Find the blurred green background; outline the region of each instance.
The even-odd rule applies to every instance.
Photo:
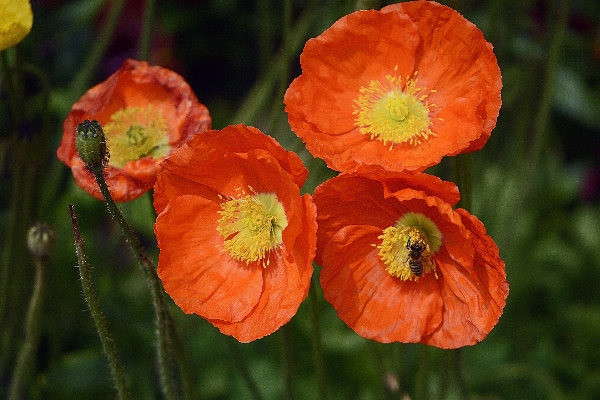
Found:
[[[316,375],[312,355],[311,305],[307,298],[292,321],[277,333],[243,346],[198,317],[173,309],[189,360],[194,399],[241,399],[257,397],[249,389],[247,372],[264,399],[316,399],[318,379],[324,379],[329,399],[453,399],[600,399],[600,102],[600,2],[593,0],[545,0],[502,1],[453,0],[445,2],[478,26],[493,45],[503,74],[502,109],[489,143],[473,156],[473,213],[484,222],[504,258],[511,290],[502,318],[486,339],[477,345],[452,352],[420,345],[382,344],[362,339],[343,324],[317,288],[325,366],[324,375]],[[25,244],[25,232],[35,220],[49,221],[55,227],[58,240],[47,266],[47,289],[42,313],[40,338],[26,399],[107,399],[115,396],[95,329],[83,300],[67,204],[76,204],[96,290],[119,351],[135,399],[160,399],[155,365],[153,312],[145,282],[116,226],[100,203],[77,188],[69,171],[54,156],[62,135],[62,123],[71,106],[87,89],[115,72],[126,57],[138,58],[145,0],[126,0],[113,33],[106,30],[110,9],[123,0],[35,0],[33,31],[17,47],[3,52],[0,74],[0,237],[2,241],[0,323],[0,398],[6,397],[18,351],[23,343],[25,314],[32,289],[34,269]],[[163,0],[155,3],[149,62],[180,72],[209,109],[216,129],[235,123],[253,124],[302,157],[310,171],[306,192],[335,174],[309,155],[288,126],[281,99],[290,81],[300,73],[298,57],[307,38],[317,36],[342,16],[359,8],[377,8],[393,2],[334,0],[198,0]],[[121,207],[150,255],[156,260],[151,193]],[[6,66],[22,65],[20,100],[26,106],[15,118],[6,89]],[[449,180],[449,159],[428,171]]]

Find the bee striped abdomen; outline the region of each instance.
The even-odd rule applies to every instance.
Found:
[[[423,271],[422,255],[426,248],[425,245],[419,242],[413,242],[409,239],[407,242],[406,248],[410,251],[408,252],[409,260],[409,265],[411,272],[415,275],[419,277],[422,275]]]

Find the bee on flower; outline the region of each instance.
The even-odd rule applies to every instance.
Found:
[[[342,174],[323,183],[315,190],[314,199],[318,211],[317,218],[318,225],[316,263],[322,266],[320,279],[325,299],[333,305],[341,319],[361,336],[382,342],[422,343],[443,348],[455,348],[473,344],[484,339],[497,322],[505,306],[508,289],[504,262],[500,259],[498,248],[478,219],[463,209],[452,209],[459,199],[459,192],[454,184],[426,174],[411,174],[381,171]]]

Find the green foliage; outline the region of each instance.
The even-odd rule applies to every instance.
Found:
[[[471,399],[600,399],[600,191],[588,178],[600,175],[600,6],[593,0],[570,1],[563,39],[553,36],[560,21],[560,2],[530,0],[521,2],[452,0],[444,2],[478,25],[493,45],[503,74],[503,104],[497,124],[486,147],[473,155],[475,161],[472,210],[499,246],[507,270],[510,292],[504,313],[485,341],[454,353],[420,345],[382,344],[362,339],[338,319],[334,309],[318,294],[328,399],[378,399],[399,397],[461,399],[465,387]],[[54,155],[62,134],[62,120],[80,93],[72,83],[103,25],[107,9],[102,1],[34,2],[35,27],[18,48],[3,53],[0,69],[0,235],[2,239],[0,294],[0,398],[4,397],[22,340],[23,318],[31,292],[34,270],[26,251],[25,232],[34,220],[48,220],[57,232],[57,246],[48,261],[48,278],[40,340],[27,399],[104,399],[114,397],[105,358],[82,298],[67,204],[77,204],[80,225],[98,296],[133,393],[136,399],[156,399],[159,392],[153,344],[155,330],[147,285],[115,223],[106,214],[103,204],[82,192]],[[158,5],[150,60],[181,73],[210,111],[215,129],[241,121],[257,126],[300,155],[311,172],[304,190],[310,194],[319,183],[336,174],[306,152],[300,140],[290,131],[282,103],[283,90],[299,72],[298,56],[306,39],[317,35],[356,6],[356,1],[290,1],[296,30],[285,42],[283,1],[210,0],[195,2],[166,0]],[[318,386],[311,346],[311,311],[307,300],[286,328],[251,344],[241,345],[195,315],[186,315],[170,303],[188,357],[192,399],[252,399],[251,378],[264,399],[317,399]],[[117,68],[124,56],[135,57],[141,13],[132,2],[126,2],[121,25],[86,85],[97,84]],[[157,252],[153,229],[154,212],[150,194],[121,207],[151,258],[156,260]],[[36,69],[24,69],[21,88],[12,87],[5,77],[17,60]],[[560,50],[556,66],[547,63],[555,39]],[[431,171],[447,179],[447,159]],[[281,367],[288,366],[294,378],[288,388]],[[390,380],[398,382],[399,392],[390,393]],[[548,87],[548,104],[541,101]],[[452,373],[460,366],[461,376]]]

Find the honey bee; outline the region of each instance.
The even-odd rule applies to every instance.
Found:
[[[410,268],[413,274],[420,278],[423,272],[423,266],[422,255],[426,248],[423,242],[411,242],[411,239],[409,237],[406,247],[409,251],[408,256],[409,260],[408,260]]]

